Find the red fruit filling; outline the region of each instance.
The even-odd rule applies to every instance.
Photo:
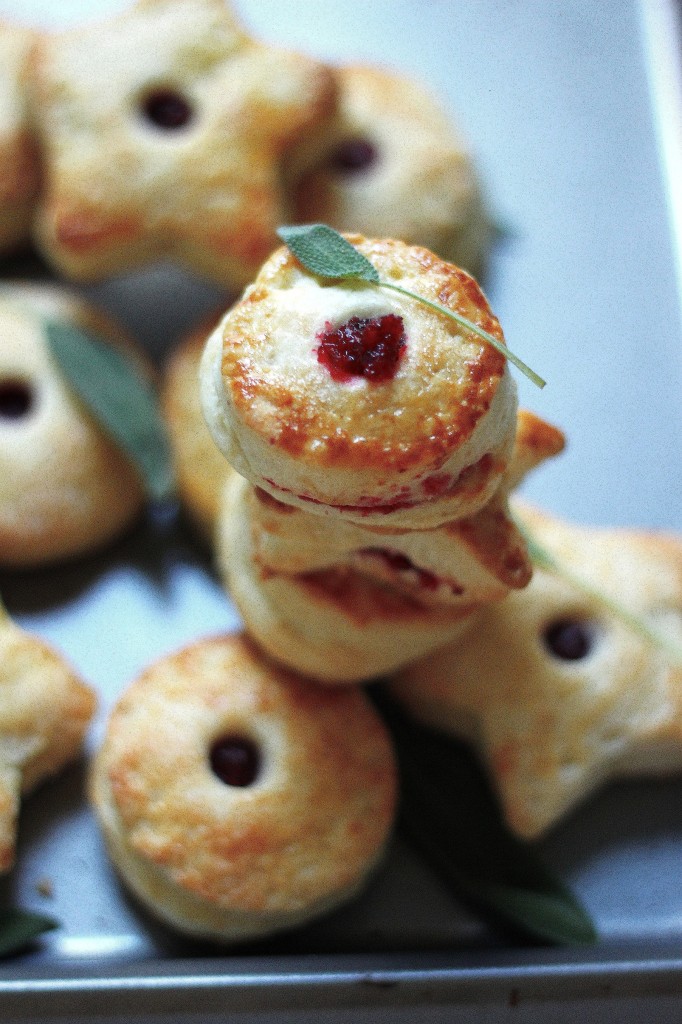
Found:
[[[386,382],[395,376],[399,363],[405,352],[407,341],[402,317],[392,314],[387,314],[381,317],[371,318],[353,317],[335,329],[328,323],[318,337],[319,344],[316,350],[318,361],[328,369],[333,379],[343,383],[354,377],[363,377],[374,383]]]
[[[215,775],[227,785],[235,787],[247,787],[255,781],[259,773],[260,767],[260,755],[257,747],[250,739],[240,736],[224,736],[215,741],[210,750],[210,764]]]

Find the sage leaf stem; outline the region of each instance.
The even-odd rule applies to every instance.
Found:
[[[398,285],[381,280],[378,283],[380,287],[390,289],[412,298],[431,308],[435,311],[452,319],[465,329],[474,333],[487,342],[503,355],[540,389],[546,387],[546,381],[534,371],[494,336],[460,314]]]

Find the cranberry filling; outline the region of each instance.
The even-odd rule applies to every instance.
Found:
[[[227,785],[237,787],[248,787],[256,780],[260,770],[260,755],[256,744],[246,737],[235,735],[222,736],[214,742],[210,751],[210,764],[215,775]]]
[[[549,651],[557,658],[571,661],[583,659],[590,653],[594,640],[594,631],[588,622],[578,620],[565,619],[549,624],[544,633],[544,642]]]
[[[353,138],[344,141],[331,153],[329,162],[333,169],[343,173],[353,173],[365,170],[375,163],[378,155],[375,146],[365,138]]]
[[[188,101],[179,93],[171,89],[158,89],[147,96],[143,101],[142,109],[147,119],[160,128],[174,130],[185,126],[192,118],[192,109]]]
[[[18,419],[28,414],[33,403],[33,396],[31,388],[25,382],[17,380],[0,381],[0,418],[13,419]]]
[[[433,572],[417,567],[404,553],[382,548],[364,548],[359,553],[382,560],[388,568],[396,572],[410,572],[416,575],[418,585],[425,589],[434,590],[438,588],[440,582],[438,577]]]
[[[387,314],[381,317],[371,318],[354,317],[334,329],[329,322],[318,336],[317,358],[320,363],[328,368],[333,380],[346,382],[353,377],[363,377],[374,383],[386,382],[395,376],[399,363],[405,352],[407,341],[402,317],[392,314]]]

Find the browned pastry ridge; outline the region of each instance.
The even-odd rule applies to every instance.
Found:
[[[308,135],[288,156],[286,172],[295,223],[325,223],[341,231],[356,231],[370,237],[390,237],[423,246],[479,278],[483,273],[493,230],[482,197],[482,186],[470,149],[438,98],[419,82],[384,68],[353,65],[334,68],[339,96],[337,113],[325,124]]]
[[[226,481],[234,471],[215,444],[205,421],[201,407],[199,387],[199,369],[206,338],[218,319],[217,315],[181,339],[170,355],[164,368],[161,392],[162,409],[172,449],[178,492],[184,508],[202,537],[212,545],[219,512],[221,491]]]

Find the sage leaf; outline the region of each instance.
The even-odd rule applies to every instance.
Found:
[[[52,354],[70,385],[98,422],[118,446],[135,464],[143,479],[147,492],[152,499],[163,500],[171,496],[174,488],[174,478],[170,445],[153,386],[145,379],[133,362],[117,349],[74,325],[46,319],[45,329]]]
[[[501,925],[524,938],[545,943],[587,944],[596,941],[596,932],[590,917],[568,887],[549,870],[532,846],[515,836],[504,822],[499,804],[480,765],[466,745],[411,719],[381,690],[371,693],[393,736],[399,766],[401,793],[398,827],[402,834],[458,896],[496,925]]]
[[[8,909],[0,911],[0,958],[23,950],[38,936],[59,926],[57,921],[50,917],[19,909]]]
[[[277,234],[301,263],[315,275],[332,279],[352,279],[359,280],[400,293],[455,321],[460,326],[485,341],[502,354],[539,388],[544,388],[546,381],[542,378],[494,336],[460,314],[392,282],[382,280],[373,264],[338,232],[323,223],[313,225],[285,226],[278,229]]]
[[[372,263],[339,233],[324,224],[279,227],[277,234],[290,250],[305,267],[318,276],[334,279],[353,278],[379,284],[379,275]]]

